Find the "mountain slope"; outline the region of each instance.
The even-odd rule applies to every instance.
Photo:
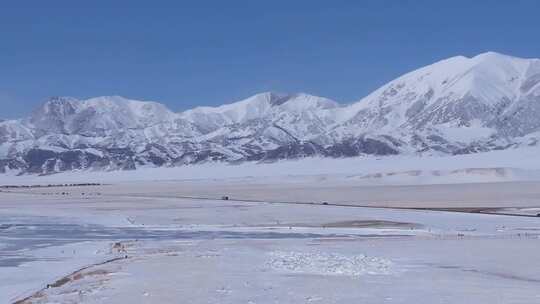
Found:
[[[82,100],[66,97],[53,97],[33,111],[30,117],[18,120],[0,121],[0,172],[38,173],[42,174],[75,169],[98,169],[103,170],[132,169],[142,166],[171,166],[212,161],[238,162],[243,161],[268,161],[317,155],[333,157],[355,156],[364,154],[387,155],[405,153],[453,154],[477,152],[536,144],[540,135],[540,59],[523,59],[490,52],[470,58],[461,56],[449,58],[406,74],[386,84],[358,102],[343,106],[329,99],[303,94],[261,93],[241,101],[217,107],[200,107],[175,114],[160,103],[129,100],[118,96],[101,97]]]
[[[460,56],[447,59],[409,73],[387,84],[353,105],[347,111],[350,115],[338,128],[339,132],[356,136],[360,133],[384,134],[396,137],[413,146],[414,150],[431,149],[439,149],[449,153],[456,152],[456,147],[466,148],[478,141],[482,141],[482,146],[511,144],[515,141],[506,137],[516,138],[539,130],[540,120],[535,114],[540,106],[540,61],[536,59],[522,59],[490,52],[470,58]]]

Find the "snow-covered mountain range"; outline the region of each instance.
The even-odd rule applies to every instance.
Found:
[[[329,99],[305,94],[261,93],[238,102],[216,107],[200,107],[175,114],[160,103],[131,100],[116,96],[101,97],[82,100],[66,97],[51,98],[24,119],[0,121],[0,172],[33,173],[44,174],[77,169],[134,169],[141,166],[173,166],[212,161],[236,162],[247,161],[269,161],[310,156],[344,157],[361,155],[424,154],[462,154],[524,146],[536,145],[540,136],[540,59],[523,59],[489,52],[470,58],[461,56],[449,58],[406,74],[390,82],[359,101],[348,105],[341,105]]]

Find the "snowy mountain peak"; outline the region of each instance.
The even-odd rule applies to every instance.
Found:
[[[325,98],[304,93],[299,93],[291,94],[271,92],[267,92],[255,95],[246,100],[263,100],[269,104],[274,107],[278,107],[287,104],[289,109],[294,110],[292,109],[321,108],[327,108],[338,107],[339,105],[338,103],[332,100]]]
[[[487,104],[496,104],[506,99],[514,99],[519,93],[519,89],[527,74],[528,69],[534,60],[522,59],[492,52],[487,52],[471,58],[458,56],[443,60],[406,74],[388,83],[362,100],[360,104],[379,103],[386,105],[408,103],[415,103],[420,96],[429,96],[424,102],[429,103],[445,100],[460,100],[468,96],[475,98],[480,102]]]
[[[340,106],[337,102],[326,98],[315,96],[303,93],[297,93],[299,94],[288,95],[283,101],[280,105],[285,105],[286,108],[290,110],[302,111],[307,110],[327,109],[336,108]]]
[[[68,96],[50,96],[44,103],[44,105],[51,104],[57,104],[72,103],[78,101],[76,98]]]
[[[272,105],[278,105],[282,103],[284,101],[290,96],[289,94],[276,92],[268,91],[269,92],[264,92],[256,94],[243,100],[243,101],[248,102],[263,102],[268,103]]]
[[[82,104],[84,108],[92,108],[97,112],[106,114],[109,112],[118,111],[114,114],[123,114],[141,120],[156,120],[153,122],[157,123],[161,120],[169,119],[175,114],[162,104],[151,101],[141,101],[128,99],[120,96],[103,96],[84,100]]]
[[[145,105],[150,106],[161,107],[165,107],[161,104],[156,102],[150,101],[142,101],[129,99],[118,95],[111,96],[103,96],[91,98],[81,102],[86,106],[90,106],[119,107],[125,106],[134,107],[142,107]]]
[[[33,112],[30,118],[0,122],[0,172],[18,168],[23,172],[48,173],[83,168],[132,169],[142,165],[174,165],[198,163],[208,161],[263,161],[310,156],[344,157],[369,154],[382,155],[405,153],[468,153],[536,144],[540,142],[540,60],[517,58],[493,52],[488,52],[472,57],[456,56],[436,62],[406,74],[391,81],[356,103],[344,107],[329,99],[303,93],[291,94],[264,92],[233,103],[215,107],[200,107],[174,114],[161,103],[131,100],[120,96],[104,96],[82,100],[66,97],[51,98]]]
[[[69,115],[75,111],[78,105],[78,100],[74,98],[70,97],[63,97],[57,96],[55,97],[51,97],[48,99],[40,106],[34,111],[34,115]]]
[[[80,104],[77,99],[70,97],[51,97],[31,113],[30,121],[38,130],[43,130],[42,134],[46,129],[50,132],[65,133],[65,121],[79,110]]]
[[[39,136],[49,133],[68,134],[78,134],[88,136],[104,135],[123,131],[127,129],[142,128],[172,120],[176,115],[161,104],[154,102],[147,102],[131,100],[120,96],[104,96],[83,100],[79,100],[69,97],[54,97],[49,99],[32,113],[29,121],[34,127]]]
[[[429,140],[423,139],[421,134],[429,134],[445,140],[438,143],[446,146],[446,142],[469,143],[480,140],[489,141],[498,134],[506,136],[524,135],[531,132],[540,131],[540,119],[532,117],[540,113],[540,65],[538,59],[523,59],[492,52],[488,52],[470,58],[462,56],[457,56],[437,62],[406,74],[390,82],[358,102],[349,107],[346,124],[357,127],[349,132],[353,134],[377,133],[392,134],[402,133],[411,138],[407,140],[429,146]],[[463,131],[457,136],[458,130]]]
[[[266,118],[285,112],[296,113],[303,111],[333,108],[338,107],[338,103],[329,99],[305,94],[284,94],[271,92],[257,94],[237,102],[216,107],[199,107],[180,113],[181,117],[193,123],[212,129],[229,124],[244,123],[248,121]]]
[[[485,60],[492,61],[509,60],[516,61],[526,61],[531,59],[527,59],[513,56],[493,51],[486,51],[488,52],[480,53],[470,58],[479,61]]]

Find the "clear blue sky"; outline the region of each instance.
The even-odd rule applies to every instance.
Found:
[[[129,98],[160,101],[177,111],[199,105],[215,105],[234,101],[262,91],[303,92],[329,97],[341,102],[357,100],[379,86],[403,73],[443,58],[460,54],[469,56],[489,50],[525,57],[540,57],[540,1],[315,1],[233,1],[23,1],[0,1],[0,117],[17,117],[29,113],[34,106],[50,96],[72,96],[82,98],[105,95],[121,95]]]

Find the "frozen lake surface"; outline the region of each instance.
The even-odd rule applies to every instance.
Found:
[[[37,261],[39,257],[31,255],[33,250],[82,242],[103,241],[118,242],[132,240],[151,240],[155,241],[172,240],[200,240],[223,239],[290,239],[326,237],[343,237],[347,235],[339,234],[295,233],[263,231],[242,232],[236,231],[198,231],[179,229],[158,229],[134,227],[111,227],[95,225],[62,224],[60,218],[30,217],[6,218],[0,217],[0,254],[0,267],[14,267],[26,262]]]

